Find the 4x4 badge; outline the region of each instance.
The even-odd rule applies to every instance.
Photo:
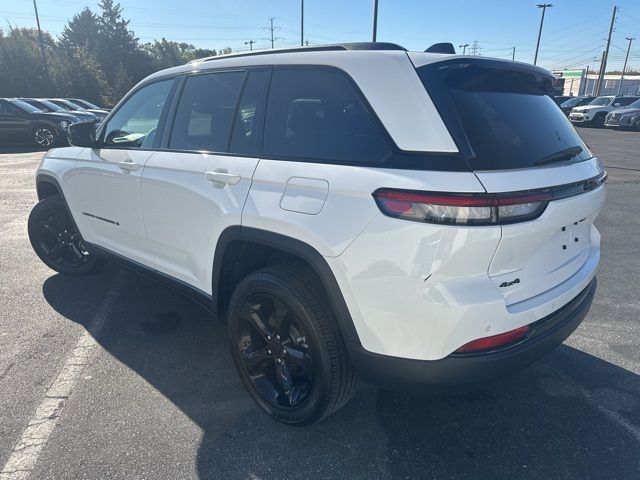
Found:
[[[511,286],[515,284],[519,284],[521,279],[517,278],[512,281],[508,282],[504,282],[499,285],[500,288],[507,287]]]

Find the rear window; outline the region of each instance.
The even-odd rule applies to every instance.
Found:
[[[467,152],[469,165],[474,170],[496,170],[529,168],[556,162],[585,160],[593,156],[563,113],[548,95],[551,80],[535,71],[506,70],[502,63],[501,68],[488,68],[467,63],[463,64],[455,63],[446,68],[431,69],[424,67],[418,70],[421,78],[458,144],[467,143],[461,150]],[[562,152],[573,152],[569,156]]]
[[[624,98],[619,98],[614,102],[614,106],[628,106],[635,102],[639,98],[635,97],[622,97]]]

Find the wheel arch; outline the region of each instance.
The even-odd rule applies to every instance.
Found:
[[[51,196],[59,196],[64,203],[70,219],[74,226],[80,231],[63,192],[63,190],[57,178],[52,175],[45,173],[38,173],[36,176],[36,189],[39,202]]]
[[[297,239],[273,232],[250,227],[232,226],[224,230],[220,236],[216,248],[213,265],[212,280],[212,291],[216,297],[218,315],[224,315],[234,288],[249,273],[268,266],[289,261],[293,261],[305,264],[317,277],[329,302],[345,341],[353,343],[360,343],[351,315],[332,270],[324,258],[314,247]]]
[[[41,173],[37,175],[36,180],[36,187],[38,199],[39,201],[51,196],[59,195],[64,201],[64,195],[61,187],[57,179],[53,176]]]

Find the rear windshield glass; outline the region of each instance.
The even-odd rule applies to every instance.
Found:
[[[496,170],[528,168],[562,162],[585,160],[592,156],[588,149],[567,118],[550,97],[546,95],[549,85],[544,83],[545,79],[527,72],[507,70],[503,68],[485,68],[467,65],[463,68],[450,68],[441,77],[443,84],[437,94],[449,97],[445,102],[435,101],[439,110],[450,108],[456,115],[442,114],[446,122],[458,121],[462,131],[456,142],[467,141],[470,148],[469,166],[474,170]],[[434,77],[425,71],[419,72],[426,88],[430,91],[430,83]]]

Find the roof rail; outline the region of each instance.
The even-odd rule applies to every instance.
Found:
[[[220,59],[271,54],[282,53],[308,52],[327,51],[354,50],[373,50],[377,51],[388,50],[392,50],[407,51],[404,47],[393,43],[385,42],[354,42],[352,43],[347,43],[294,47],[289,48],[260,50],[231,54],[207,57],[193,60],[187,63],[187,65],[197,63]]]

